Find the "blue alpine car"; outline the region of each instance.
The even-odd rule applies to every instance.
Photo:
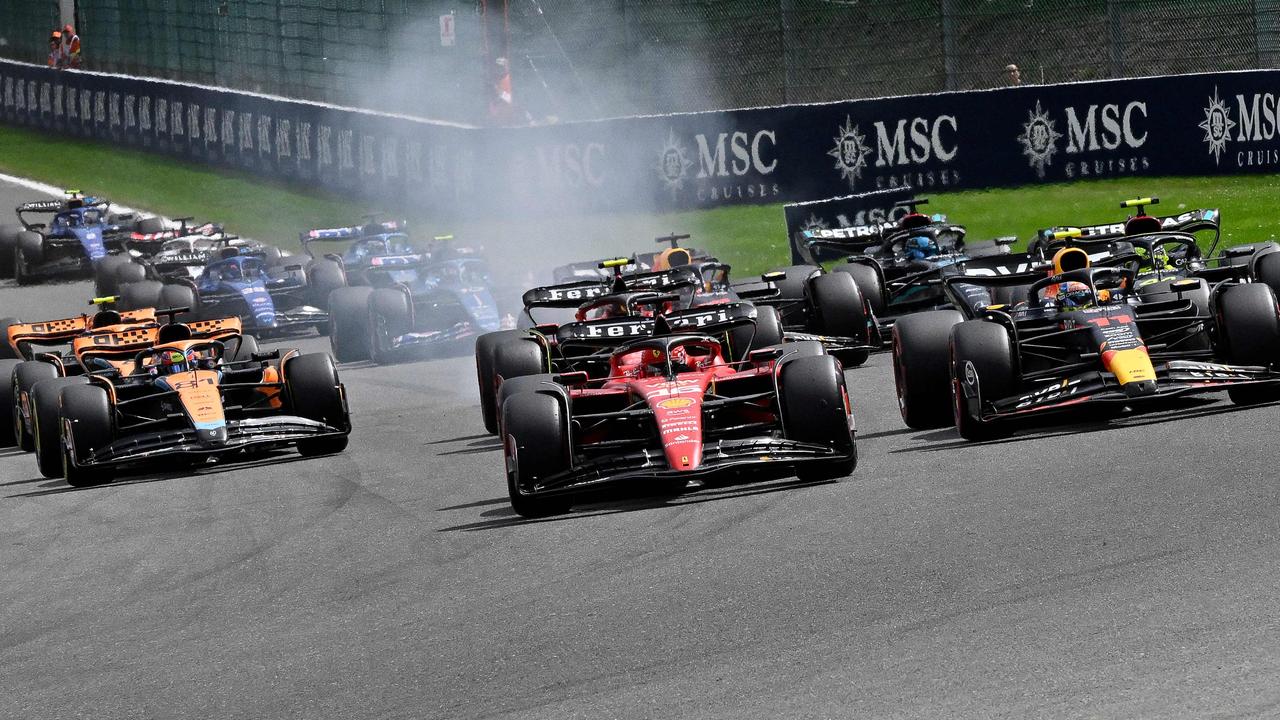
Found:
[[[84,274],[109,254],[121,252],[124,240],[134,228],[134,217],[109,214],[109,201],[101,198],[80,196],[77,191],[68,191],[69,197],[62,200],[47,200],[24,203],[15,209],[21,224],[0,226],[0,277],[12,277],[20,284],[28,284],[51,278]],[[48,223],[34,222],[28,215],[53,214]]]
[[[208,263],[195,282],[199,317],[239,316],[245,331],[260,336],[295,334],[314,328],[322,334],[328,329],[329,314],[314,302],[315,287],[308,283],[307,272],[302,264],[283,264],[270,266],[262,255],[243,252],[237,246],[223,249],[215,259]]]

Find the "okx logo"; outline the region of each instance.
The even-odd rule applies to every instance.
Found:
[[[1062,174],[1070,178],[1137,173],[1149,169],[1149,159],[1139,152],[1147,141],[1146,120],[1148,116],[1147,104],[1141,100],[1124,103],[1091,104],[1086,107],[1068,106],[1055,113],[1037,100],[1033,110],[1029,110],[1020,135],[1016,138],[1029,165],[1042,180],[1055,166],[1055,155],[1063,152]]]

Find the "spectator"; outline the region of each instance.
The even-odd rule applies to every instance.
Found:
[[[81,54],[80,40],[78,36],[75,32],[72,25],[68,24],[63,28],[62,35],[62,46],[61,50],[63,58],[63,66],[74,69],[78,69],[81,64]]]
[[[1020,72],[1017,65],[1012,63],[1007,65],[1005,69],[1006,77],[1005,84],[1008,86],[1017,86],[1021,84]]]
[[[60,31],[53,29],[49,41],[49,52],[47,60],[47,66],[59,69],[62,65],[62,54],[61,50],[62,44]]]

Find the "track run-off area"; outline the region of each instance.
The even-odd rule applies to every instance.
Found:
[[[1280,706],[1280,454],[1276,449],[1280,405],[1236,409],[1224,399],[1187,401],[1151,414],[1025,430],[1002,442],[969,445],[953,431],[907,430],[898,416],[888,355],[846,373],[858,424],[860,464],[853,476],[823,485],[780,480],[665,499],[620,499],[542,521],[524,521],[508,509],[500,444],[481,428],[472,357],[465,348],[454,356],[385,367],[342,365],[355,428],[345,454],[309,461],[287,451],[249,462],[127,477],[107,486],[79,489],[39,477],[33,458],[10,449],[0,454],[0,718],[486,718],[1245,717],[1273,715]],[[0,285],[0,314],[35,320],[86,312],[93,284],[83,281],[22,288]],[[0,210],[34,198],[31,190],[0,184]],[[311,337],[263,345],[327,351],[327,339]]]

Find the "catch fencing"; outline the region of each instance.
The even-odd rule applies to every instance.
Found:
[[[996,87],[1006,83],[1005,65],[1018,64],[1024,85],[1280,66],[1280,0],[77,0],[86,68],[182,80],[478,124],[490,122],[500,56],[510,64],[519,123],[826,101]],[[0,3],[0,55],[41,63],[52,1]]]

